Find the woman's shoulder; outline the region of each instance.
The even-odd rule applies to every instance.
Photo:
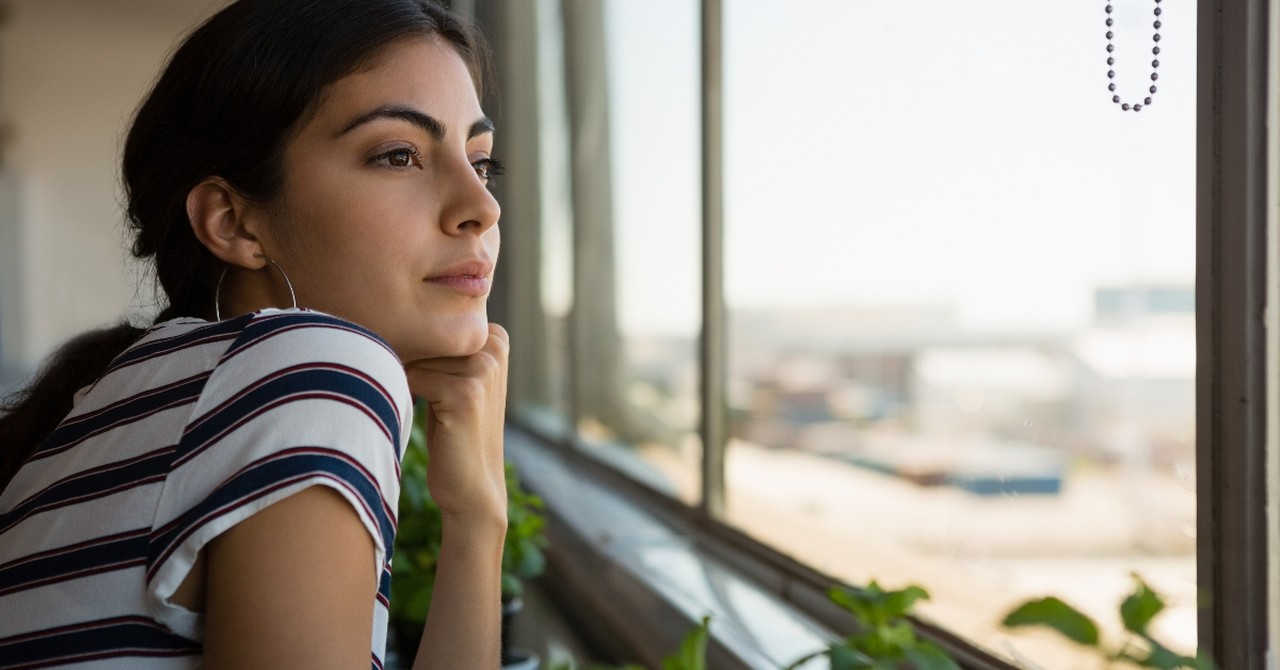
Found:
[[[220,365],[277,367],[282,362],[293,364],[329,364],[352,367],[370,374],[380,373],[402,378],[404,374],[402,364],[385,340],[366,328],[335,316],[312,310],[292,308],[262,310],[237,318],[244,319],[237,336],[224,353]]]
[[[335,344],[380,350],[386,355],[395,358],[395,354],[385,340],[369,329],[341,318],[321,312],[302,308],[277,309],[271,308],[247,314],[237,318],[241,323],[240,334],[228,354],[251,348],[273,339],[280,338],[295,346],[317,347],[322,352]]]
[[[280,393],[305,393],[308,384],[339,383],[342,388],[370,387],[390,400],[393,406],[404,409],[411,401],[403,364],[383,339],[362,326],[322,312],[292,308],[263,310],[236,318],[238,334],[225,350],[212,373],[210,380],[215,396],[237,395],[251,388],[258,388],[269,382]]]

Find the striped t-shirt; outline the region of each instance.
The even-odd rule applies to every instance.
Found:
[[[157,325],[113,362],[101,380],[77,394],[72,411],[23,466],[0,497],[0,668],[86,667],[99,668],[198,668],[203,638],[202,617],[169,601],[209,540],[255,512],[311,485],[329,486],[349,502],[374,540],[379,584],[374,606],[372,667],[381,667],[385,647],[391,559],[399,491],[399,457],[408,438],[412,407],[403,366],[380,338],[353,324],[317,312],[273,309],[215,323],[185,318]],[[288,547],[264,547],[262,551],[288,551]]]

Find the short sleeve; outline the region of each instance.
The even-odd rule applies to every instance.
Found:
[[[397,357],[380,338],[352,324],[316,312],[272,310],[254,315],[212,371],[178,444],[157,508],[147,568],[147,589],[157,620],[181,634],[203,639],[198,616],[168,601],[193,566],[199,551],[218,535],[267,506],[311,486],[329,486],[352,506],[376,545],[375,565],[381,590],[388,586],[387,570],[394,539],[399,488],[399,459],[407,439],[412,409],[405,373]]]

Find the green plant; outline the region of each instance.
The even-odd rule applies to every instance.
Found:
[[[683,640],[678,651],[673,655],[664,658],[661,670],[706,670],[706,649],[709,632],[709,616],[704,616],[700,624],[687,634]]]
[[[916,601],[928,599],[929,595],[923,588],[914,585],[898,590],[886,591],[873,580],[867,587],[837,587],[828,591],[828,597],[835,603],[851,613],[856,620],[858,631],[820,651],[805,656],[791,664],[787,670],[794,670],[816,657],[827,655],[832,670],[896,670],[900,668],[914,668],[918,670],[959,670],[959,666],[944,652],[934,644],[917,638],[914,626],[908,616]]]
[[[415,416],[409,441],[401,460],[401,493],[398,509],[399,520],[393,553],[390,616],[393,621],[417,624],[425,622],[433,589],[437,561],[442,535],[442,517],[426,486],[427,453],[425,447],[425,432]]]
[[[1211,670],[1216,666],[1202,648],[1195,657],[1178,654],[1154,638],[1149,629],[1150,623],[1165,607],[1163,598],[1134,573],[1135,589],[1120,603],[1119,612],[1126,636],[1119,647],[1109,649],[1103,645],[1096,622],[1082,612],[1058,598],[1050,596],[1027,601],[1018,606],[1005,617],[1002,625],[1009,628],[1028,626],[1046,626],[1071,640],[1092,650],[1104,663],[1127,662],[1143,667],[1170,670],[1177,668],[1190,668],[1194,670]]]
[[[544,572],[546,564],[544,551],[548,543],[545,531],[545,518],[542,512],[545,506],[541,498],[526,491],[520,483],[515,466],[508,461],[505,466],[506,487],[508,496],[508,526],[505,538],[502,562],[502,592],[504,597],[517,597],[523,594],[523,581],[538,576]]]
[[[429,462],[425,434],[420,421],[415,417],[409,442],[401,461],[401,494],[398,511],[399,521],[394,551],[390,612],[392,620],[419,627],[425,621],[433,589],[437,559],[441,545],[442,527],[441,514],[426,485]],[[545,568],[544,550],[547,546],[543,500],[524,490],[520,484],[515,466],[508,461],[504,467],[508,497],[508,525],[502,561],[502,590],[504,599],[523,595],[522,581],[540,575]]]
[[[692,629],[683,639],[679,648],[676,652],[664,658],[662,662],[661,670],[706,670],[706,649],[709,632],[710,616],[704,616],[700,624]],[[592,670],[646,670],[643,666],[636,664],[628,664],[620,666],[592,666]],[[578,670],[575,663],[570,661],[557,664],[551,670]]]

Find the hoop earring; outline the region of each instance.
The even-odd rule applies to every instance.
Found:
[[[292,308],[297,309],[297,303],[295,291],[291,281],[287,274],[277,262],[261,253],[255,253],[254,257],[261,258],[265,260],[273,266],[281,274],[285,281],[290,293]],[[221,321],[220,310],[220,288],[228,269],[224,267],[215,286],[215,321]]]

